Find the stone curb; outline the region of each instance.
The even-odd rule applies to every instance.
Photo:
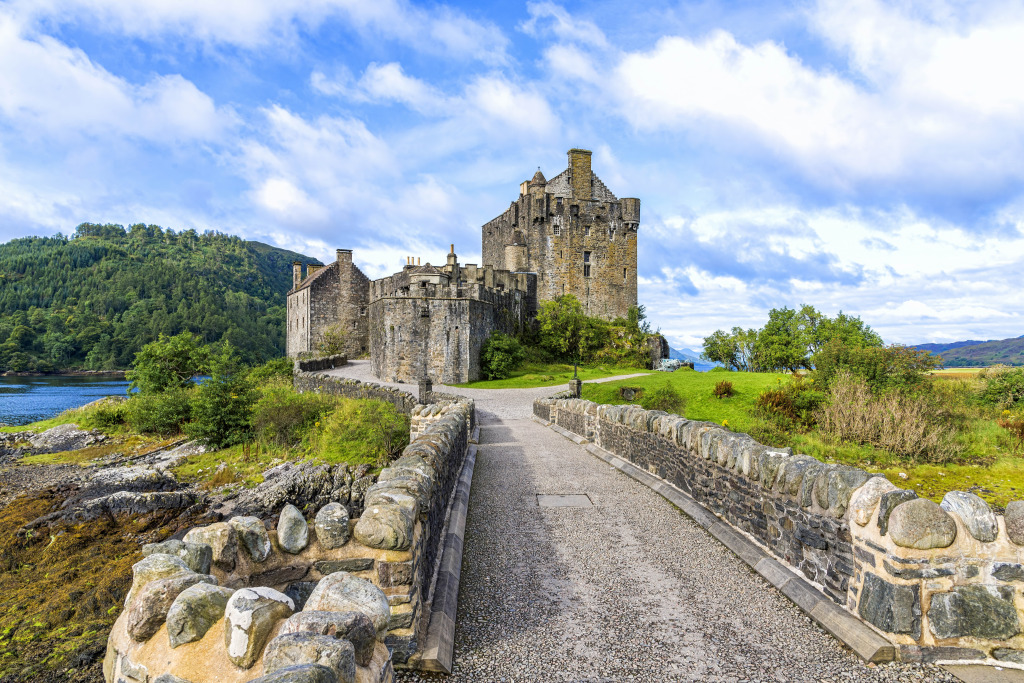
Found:
[[[434,587],[429,623],[420,660],[416,669],[448,674],[452,673],[454,643],[465,529],[471,487],[477,449],[472,444],[466,455],[453,500]]]
[[[686,493],[623,459],[552,423],[534,417],[535,421],[585,447],[589,452],[640,483],[646,485],[684,512],[799,607],[818,624],[865,661],[877,663],[895,661],[898,656],[898,648],[875,631],[822,594],[811,584],[799,576],[701,505]]]

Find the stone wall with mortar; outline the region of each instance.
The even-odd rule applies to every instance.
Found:
[[[1024,501],[1013,501],[1002,516],[994,513],[985,502],[971,493],[949,492],[940,505],[900,489],[883,478],[849,466],[826,464],[808,456],[764,446],[745,434],[733,433],[713,423],[698,422],[636,406],[610,406],[569,397],[536,400],[534,415],[592,441],[596,445],[652,473],[685,492],[816,585],[827,596],[899,645],[903,660],[997,659],[1006,664],[1024,666]]]
[[[133,567],[133,586],[109,639],[103,674],[109,683],[187,683],[297,680],[378,682],[392,680],[393,666],[416,667],[419,646],[429,622],[431,589],[449,504],[466,454],[474,418],[474,403],[435,393],[430,397],[445,403],[418,405],[413,396],[384,387],[297,371],[296,386],[354,397],[390,400],[395,406],[407,406],[413,424],[411,443],[365,492],[361,517],[350,520],[347,506],[334,500],[313,511],[286,505],[277,517],[245,516],[190,530],[182,539],[144,547],[144,559]],[[295,666],[294,678],[279,678]]]

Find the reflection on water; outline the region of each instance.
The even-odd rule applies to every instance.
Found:
[[[24,377],[0,377],[0,424],[19,425],[53,417],[65,410],[81,406],[102,397],[114,395],[125,395],[128,385],[127,381],[111,376],[46,376]]]

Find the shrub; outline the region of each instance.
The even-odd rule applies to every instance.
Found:
[[[826,404],[817,413],[819,429],[823,436],[834,441],[849,441],[871,445],[909,460],[939,463],[957,461],[963,454],[964,448],[954,427],[939,417],[932,402],[926,396],[893,390],[877,395],[873,394],[867,382],[843,369],[833,379]]]
[[[250,381],[256,386],[262,385],[275,380],[287,380],[290,384],[292,379],[294,362],[292,358],[288,357],[281,357],[270,360],[263,364],[252,369],[249,374]]]
[[[681,416],[685,414],[686,399],[675,390],[667,381],[663,386],[657,387],[650,391],[645,393],[640,400],[641,406],[647,410],[657,410],[676,414]]]
[[[393,405],[382,401],[341,399],[334,410],[321,418],[319,427],[313,430],[310,439],[310,449],[329,462],[347,462],[356,463],[371,460],[384,467],[399,454],[409,441],[409,418],[395,409]]]
[[[331,411],[336,403],[334,397],[313,392],[301,393],[295,391],[291,386],[279,381],[264,388],[261,396],[253,408],[252,425],[255,435],[265,442],[288,447],[296,445],[301,441],[305,433],[324,415]]]
[[[720,399],[724,397],[732,397],[735,393],[732,381],[722,380],[715,384],[713,392],[716,398]]]
[[[747,433],[755,440],[764,445],[781,448],[789,445],[789,433],[783,426],[772,420],[756,420],[749,428]]]
[[[511,376],[512,372],[525,360],[526,355],[522,345],[516,338],[496,331],[487,339],[481,351],[481,361],[482,371],[486,379],[505,379]]]
[[[1024,368],[1015,368],[996,373],[992,373],[986,377],[983,398],[990,403],[1005,407],[1011,407],[1024,398]]]
[[[731,371],[727,368],[719,366],[716,366],[707,371],[710,373],[714,373],[729,372]]]
[[[340,355],[345,353],[345,344],[346,332],[342,323],[338,323],[324,330],[320,339],[317,344],[317,353],[322,356]]]
[[[998,425],[1009,432],[1015,439],[1012,447],[1015,454],[1024,444],[1024,419],[1005,416],[997,421]]]
[[[878,347],[851,347],[839,340],[832,340],[811,358],[815,369],[814,377],[819,387],[828,388],[838,373],[844,370],[864,380],[875,393],[893,389],[906,391],[918,389],[927,382],[926,373],[941,365],[941,358],[924,351],[902,346]]]
[[[134,432],[167,435],[180,433],[183,425],[188,422],[191,416],[190,395],[195,389],[174,388],[158,393],[141,393],[133,396],[124,404],[123,413],[125,420]]]
[[[815,413],[825,401],[825,395],[814,388],[813,382],[805,380],[802,375],[794,375],[792,380],[787,384],[767,389],[761,392],[755,401],[755,413],[762,418],[775,423],[781,428],[787,431],[797,428],[809,429],[815,425]]]
[[[211,376],[202,382],[194,393],[191,403],[193,421],[185,425],[186,434],[212,448],[219,449],[251,440],[251,423],[252,409],[257,397],[232,346],[226,343],[211,362]]]
[[[116,430],[127,422],[127,399],[123,397],[108,397],[66,413],[75,415],[74,420],[84,429],[97,429],[104,432],[110,432]]]

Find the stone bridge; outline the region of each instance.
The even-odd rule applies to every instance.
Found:
[[[408,385],[376,385],[364,361],[341,367],[296,375],[299,388],[385,398],[413,415],[413,449],[367,493],[367,512],[352,523],[353,537],[332,548],[318,511],[294,552],[285,545],[308,524],[301,514],[282,513],[265,537],[246,520],[229,520],[236,542],[234,568],[189,564],[185,548],[153,549],[149,558],[181,555],[190,590],[225,596],[224,616],[214,615],[213,640],[201,637],[184,648],[221,641],[233,678],[207,671],[168,679],[168,625],[141,641],[116,628],[108,655],[111,672],[126,682],[390,680],[425,680],[442,670],[454,681],[951,681],[1024,680],[1022,617],[1024,577],[1023,511],[1013,506],[1000,516],[970,494],[951,492],[940,507],[856,469],[832,466],[783,450],[770,449],[720,427],[629,406],[605,406],[551,395],[551,388],[492,391],[443,387],[419,402]],[[261,609],[272,615],[258,645],[248,634],[234,646],[250,667],[235,662],[230,634]],[[230,530],[194,529],[196,547],[223,554]],[[374,638],[345,635],[368,617],[375,625]]]

